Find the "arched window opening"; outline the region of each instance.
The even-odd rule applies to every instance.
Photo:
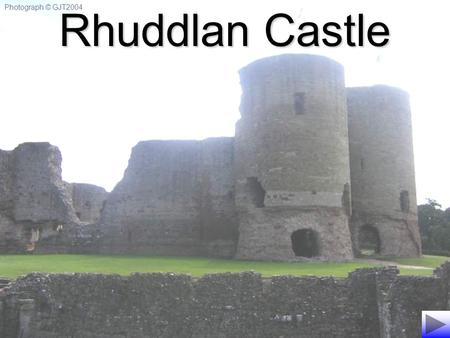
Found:
[[[291,236],[292,248],[296,256],[303,257],[311,258],[312,257],[319,256],[319,251],[318,236],[316,232],[310,229],[301,229],[293,232]]]
[[[362,255],[366,256],[370,256],[375,255],[380,253],[380,248],[381,244],[378,230],[374,227],[369,225],[365,225],[360,229],[359,234],[359,250]]]

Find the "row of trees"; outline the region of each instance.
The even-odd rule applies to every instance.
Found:
[[[450,208],[443,210],[441,205],[434,200],[428,199],[428,203],[418,206],[418,214],[419,226],[422,239],[422,248],[424,253],[435,254],[450,255]]]

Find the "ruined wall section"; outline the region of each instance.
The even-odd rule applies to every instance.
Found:
[[[13,217],[12,211],[13,209],[13,199],[14,177],[13,173],[14,163],[14,154],[10,151],[6,151],[0,150],[0,213],[11,218]]]
[[[66,252],[71,251],[78,221],[72,203],[72,198],[68,184],[61,179],[61,155],[58,148],[47,143],[25,143],[20,145],[12,151],[0,151],[0,232],[1,236],[0,243],[0,252],[22,252],[27,251],[50,252]]]
[[[235,153],[236,205],[238,209],[240,234],[237,257],[244,259],[296,259],[298,255],[293,251],[291,237],[296,230],[309,229],[317,236],[318,254],[314,257],[335,260],[353,258],[348,221],[350,198],[350,182],[346,103],[343,66],[325,57],[309,55],[281,55],[258,60],[243,68],[240,73],[243,92],[241,100],[241,117],[236,126]]]
[[[352,233],[356,251],[359,252],[361,232],[369,226],[376,229],[380,238],[379,254],[390,256],[417,256],[421,254],[421,243],[418,227],[411,120],[408,94],[400,89],[384,86],[347,88],[347,95],[349,119],[349,133],[352,197],[353,212],[352,219]]]
[[[70,186],[70,188],[73,204],[77,218],[82,222],[95,223],[99,221],[101,216],[101,212],[103,208],[108,195],[107,191],[104,188],[90,184],[72,183]]]
[[[14,188],[14,157],[13,152],[0,150],[0,252],[16,252],[21,250],[17,248],[23,248],[25,244],[21,242],[21,238],[20,233],[14,223],[13,218],[14,196],[13,190]]]
[[[102,234],[101,248],[107,252],[117,252],[180,255],[202,255],[233,256],[237,234],[234,206],[232,169],[233,153],[233,138],[215,138],[202,141],[154,141],[140,142],[133,150],[124,178],[109,195],[103,211],[100,227]]]
[[[201,229],[201,238],[204,248],[204,253],[213,257],[233,257],[235,253],[238,237],[238,229],[234,196],[234,175],[233,171],[234,155],[234,138],[210,138],[205,140],[201,141],[201,175],[198,180],[201,190],[201,202],[198,214]]]
[[[447,310],[447,294],[448,280],[437,278],[421,277],[378,275],[377,278],[377,293],[380,315],[383,319],[380,323],[380,337],[390,338],[401,337],[420,337],[421,310]]]
[[[76,216],[72,204],[71,196],[68,191],[66,183],[62,181],[61,174],[61,163],[62,159],[61,154],[58,148],[47,143],[25,143],[14,149],[15,169],[14,174],[15,178],[14,183],[14,221],[33,225],[44,223],[55,225],[72,222],[76,220]]]
[[[20,278],[0,294],[0,335],[5,338],[34,338],[38,337],[53,338],[155,337],[198,338],[202,337],[245,338],[301,337],[408,338],[421,337],[420,316],[422,310],[448,310],[448,267],[443,266],[446,272],[430,277],[399,276],[396,268],[361,269],[351,273],[347,278],[278,276],[263,280],[259,274],[246,272],[207,275],[195,280],[185,275],[153,273],[149,274],[136,274],[126,277],[115,275],[83,274],[52,275],[44,274],[33,274]]]

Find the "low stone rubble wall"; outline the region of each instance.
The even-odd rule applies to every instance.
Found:
[[[188,275],[153,273],[149,274],[134,274],[129,276],[90,274],[31,274],[20,278],[0,291],[0,336],[6,338],[60,338],[71,337],[84,338],[167,337],[217,338],[328,337],[420,337],[420,310],[443,310],[448,308],[448,293],[450,264],[446,263],[431,277],[399,276],[397,268],[383,268],[361,269],[349,274],[348,278],[276,276],[266,280],[254,272],[213,274],[195,280]]]

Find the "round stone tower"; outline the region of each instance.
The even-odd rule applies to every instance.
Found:
[[[265,58],[252,63],[240,71],[241,83],[243,92],[240,105],[241,117],[236,126],[235,149],[236,205],[239,217],[239,240],[236,257],[242,259],[287,260],[300,257],[339,260],[353,257],[348,220],[350,212],[350,181],[346,97],[343,66],[323,56],[291,54]]]
[[[355,254],[376,254],[390,256],[417,256],[421,254],[421,243],[418,227],[411,120],[408,94],[400,89],[384,86],[350,88],[347,91],[349,126],[350,159],[353,211],[351,225]]]

